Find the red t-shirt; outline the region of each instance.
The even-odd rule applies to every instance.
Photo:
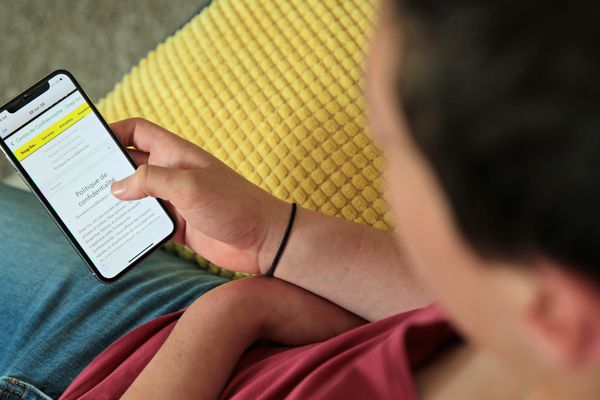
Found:
[[[400,314],[361,326],[324,342],[293,348],[270,345],[257,345],[248,350],[237,365],[231,379],[220,397],[224,399],[279,399],[283,398],[316,399],[328,398],[359,399],[367,398],[417,400],[417,395],[413,382],[414,371],[438,353],[460,340],[444,315],[436,305]],[[83,370],[62,395],[60,399],[116,399],[122,395],[165,341],[184,309],[155,319],[127,333],[104,351],[88,366]]]

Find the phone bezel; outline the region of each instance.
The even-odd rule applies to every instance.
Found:
[[[13,166],[17,169],[20,175],[32,191],[41,202],[54,221],[56,223],[96,278],[103,283],[111,283],[116,281],[138,264],[154,251],[173,237],[177,229],[177,223],[166,207],[162,200],[156,199],[161,207],[172,223],[173,227],[172,231],[163,239],[148,249],[114,277],[110,278],[103,275],[83,249],[57,213],[25,170],[4,142],[4,140],[0,139],[0,147]],[[4,111],[17,99],[31,92],[57,75],[64,74],[69,78],[88,104],[89,104],[91,109],[113,140],[118,148],[132,166],[136,169],[139,168],[127,151],[119,141],[117,137],[111,130],[109,125],[97,110],[94,104],[87,95],[72,74],[65,70],[56,70],[40,80],[1,107],[0,112]],[[27,98],[27,103],[38,97],[42,93],[38,93],[34,98]]]

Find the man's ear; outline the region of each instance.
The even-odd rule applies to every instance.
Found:
[[[537,290],[531,301],[528,305],[524,317],[526,333],[533,346],[538,349],[547,360],[562,366],[582,368],[594,365],[600,365],[600,285],[593,281],[571,271],[567,268],[546,258],[535,261],[534,270],[534,285]]]

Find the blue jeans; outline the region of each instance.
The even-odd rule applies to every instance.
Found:
[[[58,397],[82,369],[115,340],[132,329],[158,316],[189,306],[197,297],[227,280],[201,270],[194,264],[177,258],[163,251],[157,251],[115,283],[106,285],[96,280],[35,197],[31,194],[0,183],[0,399],[44,399]]]

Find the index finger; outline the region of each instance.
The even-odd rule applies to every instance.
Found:
[[[110,124],[111,128],[123,146],[128,147],[132,146],[137,149],[147,153],[152,153],[154,150],[178,144],[182,139],[176,135],[147,120],[140,118],[131,118]]]
[[[111,124],[112,129],[119,140],[126,148],[132,146],[137,150],[150,155],[154,164],[175,168],[201,168],[215,162],[216,158],[199,147],[175,134],[170,132],[155,124],[141,118],[133,118]]]

